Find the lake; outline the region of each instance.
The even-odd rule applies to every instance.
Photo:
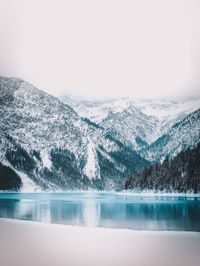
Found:
[[[136,230],[156,230],[196,231],[200,232],[200,198],[163,196],[144,196],[126,195],[115,193],[92,193],[83,192],[81,193],[0,193],[0,217],[50,223],[83,226],[119,228],[128,228]]]

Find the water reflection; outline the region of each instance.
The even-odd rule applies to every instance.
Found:
[[[142,230],[173,230],[196,231],[200,231],[200,200],[192,198],[188,199],[179,197],[180,198],[160,197],[154,198],[150,197],[122,196],[110,193],[104,194],[105,193],[92,194],[84,193],[40,194],[6,193],[0,195],[0,217],[19,219],[44,222],[97,227],[98,226],[106,227],[127,228]]]

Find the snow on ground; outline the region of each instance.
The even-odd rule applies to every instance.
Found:
[[[200,197],[200,193],[198,193],[194,194],[193,192],[189,193],[190,192],[184,193],[176,192],[172,192],[154,191],[149,190],[145,191],[141,191],[127,190],[128,191],[124,190],[123,191],[115,192],[116,194],[121,195],[139,196],[146,197],[144,196],[158,197],[156,196],[163,197]]]
[[[96,164],[96,160],[95,147],[93,143],[89,140],[88,146],[88,150],[87,152],[88,154],[87,163],[84,169],[84,172],[90,180],[94,178],[96,178],[96,171],[97,173]]]
[[[52,163],[50,159],[49,158],[48,152],[44,150],[42,150],[40,154],[41,154],[41,158],[44,166],[45,167],[49,169],[51,168]]]
[[[166,266],[170,265],[183,266],[199,266],[200,256],[200,233],[194,232],[175,232],[137,231],[126,229],[112,229],[85,227],[81,227],[40,223],[27,221],[0,219],[0,235],[1,265],[6,266],[12,266],[16,265],[25,266],[53,266],[57,265],[62,266],[131,266]]]
[[[35,184],[26,174],[16,170],[16,169],[13,170],[20,176],[22,183],[22,189],[21,187],[20,192],[24,193],[25,192],[39,192],[42,190],[37,186]]]
[[[41,190],[26,174],[13,168],[11,164],[8,161],[4,160],[3,163],[4,165],[9,167],[13,170],[19,175],[22,182],[22,187],[20,191],[21,192],[40,192]]]

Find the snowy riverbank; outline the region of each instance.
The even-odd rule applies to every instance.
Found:
[[[44,194],[53,193],[78,193],[86,193],[90,194],[95,193],[113,193],[118,195],[133,196],[161,197],[179,197],[196,198],[200,198],[200,193],[194,193],[190,192],[186,193],[174,192],[152,191],[144,191],[124,190],[120,191],[108,190],[63,190],[49,190],[43,191],[40,189],[37,189],[33,190],[22,190],[20,191],[0,190],[0,193],[27,193],[25,194],[34,193],[46,193]]]
[[[94,266],[141,266],[146,265],[151,266],[160,266],[171,265],[182,266],[186,265],[195,266],[199,265],[200,257],[200,233],[192,232],[166,232],[144,231],[135,231],[127,229],[110,229],[100,228],[80,227],[39,223],[26,221],[4,219],[0,218],[0,248],[1,252],[0,265],[7,266],[12,266],[16,265],[25,266],[55,266],[85,266],[89,265]]]

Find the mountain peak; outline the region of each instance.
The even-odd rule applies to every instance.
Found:
[[[61,188],[65,189],[84,188],[105,188],[106,184],[111,184],[113,188],[120,185],[128,174],[135,169],[140,169],[144,166],[150,163],[142,158],[135,151],[108,134],[106,130],[87,119],[83,119],[68,105],[62,102],[58,99],[38,89],[29,83],[18,79],[0,78],[0,85],[5,95],[11,95],[6,98],[6,105],[5,98],[1,98],[0,105],[0,133],[1,137],[0,144],[0,161],[9,167],[19,175],[22,181],[23,187],[28,183],[35,183],[35,188],[39,187],[43,189],[56,189]],[[123,163],[120,159],[121,153],[128,158]],[[133,163],[128,162],[133,157]]]

